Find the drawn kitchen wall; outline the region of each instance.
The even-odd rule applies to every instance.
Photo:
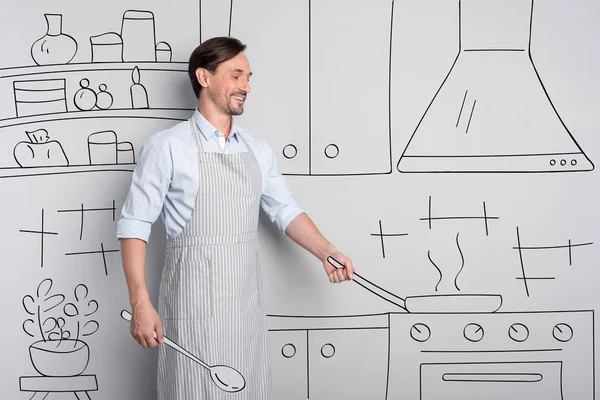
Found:
[[[431,155],[485,155],[475,143],[503,154],[525,144],[530,152],[569,153],[560,143],[581,147],[576,169],[599,158],[600,53],[591,51],[600,32],[600,6],[593,0],[536,1],[512,0],[492,16],[475,4],[497,7],[497,1],[305,0],[284,3],[267,0],[137,1],[86,3],[65,0],[50,7],[37,0],[27,6],[13,0],[0,17],[0,193],[0,251],[3,269],[0,287],[5,345],[0,366],[0,392],[11,398],[36,398],[155,399],[156,351],[143,349],[133,341],[121,312],[130,308],[114,230],[143,142],[151,134],[188,118],[195,104],[186,73],[189,51],[203,38],[231,33],[246,42],[253,72],[252,90],[239,123],[267,139],[294,195],[326,236],[355,262],[356,281],[331,286],[318,260],[281,235],[263,213],[259,229],[276,399],[464,399],[492,391],[513,398],[596,399],[596,311],[600,305],[597,287],[598,229],[600,193],[594,168],[575,174],[522,173],[521,155],[499,169],[486,163],[483,173],[473,174],[472,158],[457,158],[458,174],[416,173],[407,160],[431,161]],[[156,305],[163,257],[165,229],[159,219],[150,238],[147,269],[148,287]],[[49,26],[68,35],[60,63],[51,65],[39,51]],[[522,43],[531,34],[530,52],[473,52],[483,46]],[[42,365],[77,338],[77,321],[80,335],[69,363],[51,361],[50,370]],[[506,60],[491,69],[468,67],[468,58]],[[501,107],[521,106],[519,115],[504,113],[495,123],[490,101]],[[435,117],[438,112],[451,114],[451,131],[443,130],[444,119]],[[508,93],[509,88],[535,92],[537,97]],[[220,363],[204,354],[193,355],[211,365]],[[532,80],[516,77],[525,67]],[[438,164],[421,170],[428,172],[443,170]],[[500,133],[501,124],[520,128]],[[460,67],[469,72],[459,80]],[[530,172],[544,171],[536,163]]]

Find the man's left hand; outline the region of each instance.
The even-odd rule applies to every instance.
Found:
[[[336,251],[329,255],[332,257],[345,267],[343,268],[337,268],[330,264],[326,257],[323,265],[331,283],[338,283],[349,280],[353,280],[353,275],[355,270],[351,259],[347,257],[339,251]]]

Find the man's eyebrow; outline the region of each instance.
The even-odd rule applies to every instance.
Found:
[[[240,69],[234,69],[233,72],[238,73],[244,73],[244,70]],[[251,76],[254,74],[251,72],[249,72],[249,75]]]

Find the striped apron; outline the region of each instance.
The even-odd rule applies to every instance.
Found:
[[[159,346],[157,380],[158,400],[213,400],[217,399],[238,400],[271,400],[271,385],[266,318],[258,252],[257,231],[262,181],[259,165],[251,149],[240,134],[249,151],[244,153],[228,154],[204,152],[195,122],[190,118],[191,131],[197,142],[200,179],[200,186],[192,216],[180,235],[167,241],[164,266],[159,289],[159,312],[166,336],[209,365],[226,365],[242,373],[246,383],[244,389],[232,393],[221,390],[212,380],[209,371],[182,354],[164,345]]]

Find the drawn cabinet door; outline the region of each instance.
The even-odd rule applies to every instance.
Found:
[[[237,0],[232,3],[231,24],[231,35],[242,39],[248,46],[245,53],[248,57],[254,74],[250,81],[251,89],[243,114],[237,117],[239,125],[265,138],[276,154],[279,173],[286,174],[308,175],[310,171],[309,104],[309,67],[309,1],[253,0]]]
[[[391,172],[390,109],[390,57],[392,10],[393,2],[388,0],[324,0],[312,2],[310,11],[311,39],[311,175],[383,174]]]
[[[269,340],[271,364],[271,371],[273,383],[273,399],[299,400],[307,399],[307,330],[301,330],[299,331],[269,331]]]
[[[388,330],[383,328],[366,328],[364,329],[349,329],[310,331],[308,344],[309,372],[309,396],[310,400],[353,399],[385,400],[386,395],[388,352]]]

